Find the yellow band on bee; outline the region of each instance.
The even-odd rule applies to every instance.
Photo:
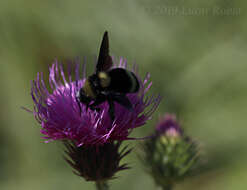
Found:
[[[83,88],[87,96],[92,97],[90,98],[95,98],[96,97],[94,92],[93,91],[93,90],[88,79],[85,81],[85,83]]]

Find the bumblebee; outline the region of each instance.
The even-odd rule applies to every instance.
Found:
[[[111,68],[113,64],[112,58],[109,54],[109,44],[108,35],[107,30],[104,34],[100,48],[100,50],[96,66],[95,73],[88,77],[85,82],[84,86],[77,92],[76,97],[81,113],[80,103],[86,104],[86,109],[90,108],[92,110],[101,111],[97,106],[106,101],[108,102],[109,106],[108,112],[110,117],[113,122],[115,118],[115,111],[114,102],[116,102],[123,106],[127,109],[131,111],[133,108],[131,103],[125,94],[130,93],[135,93],[139,91],[140,85],[138,80],[134,73],[125,69],[121,68]]]

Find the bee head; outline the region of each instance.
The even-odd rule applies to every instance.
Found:
[[[83,103],[87,105],[91,102],[92,99],[88,96],[86,94],[83,88],[81,88],[79,92],[78,90],[77,97],[81,103]]]
[[[110,78],[106,72],[99,72],[98,76],[99,78],[101,87],[105,88],[109,86],[110,84],[110,80],[111,82]]]

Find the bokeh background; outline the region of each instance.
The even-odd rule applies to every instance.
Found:
[[[86,182],[82,179],[72,174],[71,169],[62,158],[63,148],[59,143],[53,142],[45,144],[41,138],[38,125],[32,115],[22,110],[21,106],[32,108],[33,104],[30,95],[30,81],[35,77],[37,72],[42,71],[48,74],[48,67],[56,57],[60,60],[73,59],[77,56],[86,56],[90,73],[93,69],[93,59],[97,54],[102,35],[105,30],[109,30],[111,53],[116,56],[124,56],[130,63],[136,62],[139,66],[142,77],[148,70],[151,74],[153,83],[152,92],[162,94],[163,100],[153,119],[145,126],[135,131],[132,136],[138,137],[150,134],[153,130],[153,126],[158,116],[165,112],[175,112],[188,133],[200,142],[204,163],[199,174],[182,182],[176,186],[176,190],[196,189],[201,190],[216,190],[220,189],[229,190],[245,190],[247,186],[247,133],[246,121],[247,107],[247,81],[246,77],[247,69],[247,29],[246,0],[210,0],[206,1],[180,0],[135,0],[115,1],[111,0],[99,1],[73,1],[57,0],[52,1],[10,0],[1,0],[0,5],[0,110],[0,190],[41,190],[94,189],[94,184]],[[141,189],[145,190],[156,189],[152,179],[144,172],[134,153],[124,160],[130,163],[132,169],[118,173],[119,178],[111,182],[111,189]],[[137,142],[129,142],[130,146],[135,146]]]

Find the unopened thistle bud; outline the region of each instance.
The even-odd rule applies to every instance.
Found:
[[[192,139],[185,135],[177,121],[175,115],[166,114],[159,122],[156,127],[156,132],[152,139],[146,140],[143,144],[143,153],[142,160],[157,185],[162,187],[165,190],[171,190],[174,184],[178,181],[183,179],[190,174],[194,168],[196,163],[198,160],[198,151],[197,144],[191,140]]]

